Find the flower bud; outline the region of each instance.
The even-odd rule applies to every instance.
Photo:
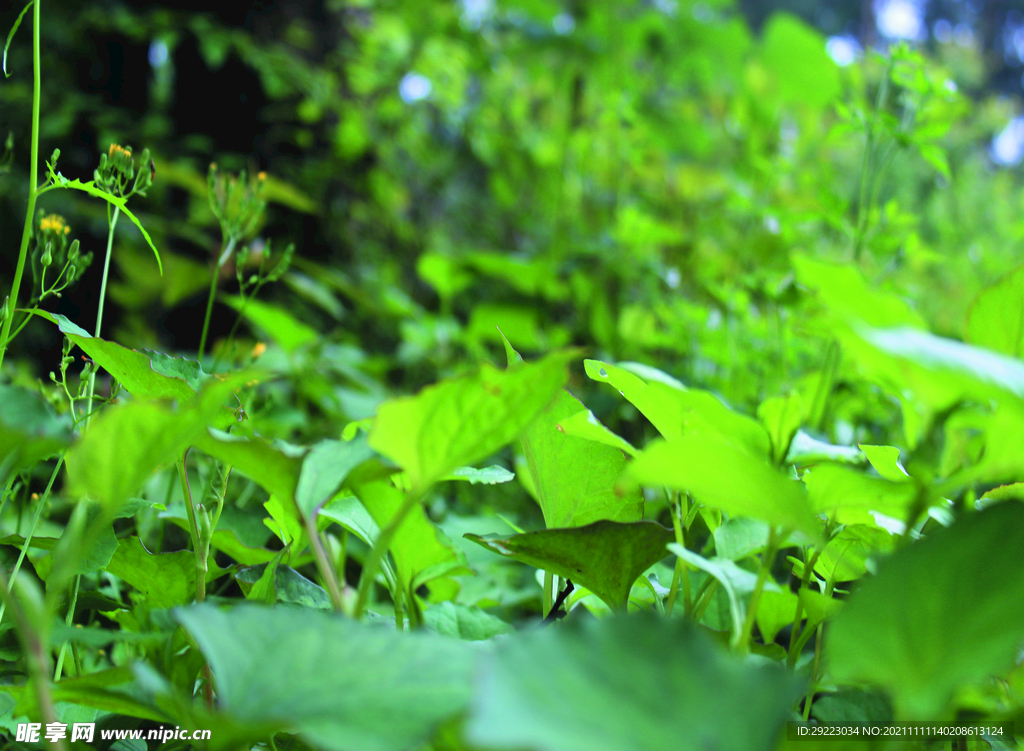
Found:
[[[51,166],[55,168],[59,157],[61,152],[59,148],[55,148],[51,155],[50,162]]]
[[[74,262],[79,256],[80,252],[79,248],[80,244],[78,239],[75,239],[71,244],[68,250],[67,256],[69,261]]]
[[[41,265],[45,268],[53,264],[52,246],[52,242],[47,242],[44,250],[41,256],[40,261]]]

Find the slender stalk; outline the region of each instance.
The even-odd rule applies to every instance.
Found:
[[[199,348],[198,357],[201,364],[204,355],[213,305],[215,300],[220,270],[235,247],[236,238],[233,234],[228,239],[223,251],[219,256],[212,275],[204,321]]]
[[[186,464],[188,450],[186,450],[182,458],[176,462],[180,482],[185,502],[193,545],[196,564],[196,602],[201,604],[205,599],[206,558],[203,554],[195,507],[190,489]]]
[[[356,602],[353,612],[353,618],[360,619],[366,606],[371,588],[381,561],[388,550],[391,542],[404,520],[419,502],[424,492],[415,490],[409,492],[405,500],[387,526],[383,528],[364,562],[363,570],[360,579]]]
[[[73,621],[80,585],[81,575],[76,575],[71,586],[71,595],[65,621],[66,625],[71,626]],[[62,643],[58,656],[54,673],[54,681],[60,681],[63,663],[68,643],[66,641]]]
[[[9,604],[14,615],[20,640],[25,654],[28,670],[28,678],[35,691],[38,709],[44,724],[56,723],[57,717],[50,691],[47,653],[42,639],[38,631],[25,615],[13,596],[3,568],[0,566],[0,595],[5,606]],[[63,751],[68,751],[67,739],[59,739],[57,748]]]
[[[735,648],[742,654],[748,651],[753,626],[761,594],[773,566],[777,551],[779,538],[774,527],[769,531],[769,538],[766,550],[762,557],[761,564],[742,627]]]
[[[29,548],[36,528],[40,520],[42,512],[46,504],[54,482],[62,464],[66,452],[62,452],[53,471],[43,494],[40,498],[27,535],[20,551],[11,575],[11,583],[14,583]],[[0,622],[2,622],[6,607],[6,601],[0,604]]]
[[[857,221],[854,242],[854,261],[859,262],[862,252],[870,213],[869,196],[869,186],[872,181],[874,171],[871,157],[873,153],[875,144],[875,134],[879,113],[884,106],[888,95],[888,91],[894,60],[890,57],[876,100],[874,111],[867,128],[865,147],[859,179]]]
[[[544,571],[542,609],[542,613],[545,618],[550,614],[553,606],[553,599],[552,590],[554,581],[554,577],[553,573],[549,571]]]
[[[119,213],[119,208],[115,207],[109,222],[107,245],[102,277],[94,337],[100,338],[101,334],[105,303],[105,298],[109,273],[109,269],[112,252],[112,244]],[[90,375],[87,393],[87,413],[83,428],[83,432],[88,429],[93,407],[93,402],[97,370],[93,369]]]
[[[665,608],[667,615],[671,615],[680,583],[682,584],[683,593],[684,615],[689,618],[692,610],[692,602],[689,577],[689,568],[684,559],[677,556],[674,569],[672,583]],[[681,502],[678,494],[671,494],[670,499],[670,509],[676,541],[679,546],[685,548],[686,544],[682,518]],[[689,497],[686,502],[689,504]]]
[[[41,0],[36,0],[33,4],[33,90],[29,181],[30,185],[26,215],[15,274],[8,302],[7,313],[0,328],[0,370],[9,342],[9,336],[25,266],[38,193],[38,163],[41,86],[40,37],[41,14],[40,9]]]
[[[304,520],[310,543],[314,551],[317,566],[326,585],[335,611],[344,612],[344,603],[335,569],[327,555],[326,551],[317,529],[314,514],[309,514]]]

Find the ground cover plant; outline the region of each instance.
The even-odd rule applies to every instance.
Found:
[[[324,157],[285,178],[228,156],[202,167],[176,153],[201,141],[162,142],[156,116],[135,132],[111,115],[86,170],[51,143],[80,101],[46,99],[43,35],[52,18],[37,0],[10,18],[0,103],[26,116],[3,159],[1,245],[14,266],[0,321],[0,722],[9,748],[430,750],[1016,748],[1009,721],[1024,729],[1024,273],[1019,266],[1021,185],[991,168],[978,144],[1006,106],[968,90],[970,63],[897,45],[843,70],[828,58],[822,37],[794,17],[777,13],[756,36],[728,5],[489,6],[364,3],[331,7],[347,23],[335,59],[315,66],[301,53],[312,32],[299,20],[287,27],[286,44],[265,46],[208,18],[82,11],[81,25],[150,40],[154,106],[167,106],[168,54],[188,28],[209,60],[241,59],[258,72],[291,145]],[[787,740],[786,722],[884,722],[939,720],[986,729],[939,738]],[[178,307],[192,311],[189,335],[172,340],[165,322]],[[317,253],[322,240],[347,249],[344,259]],[[123,135],[154,137],[138,154]],[[308,233],[296,214],[326,229]]]

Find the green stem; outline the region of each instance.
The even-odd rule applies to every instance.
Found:
[[[204,321],[199,348],[198,357],[201,364],[204,355],[213,306],[215,299],[220,269],[233,250],[236,242],[236,237],[231,234],[221,254],[219,255],[212,275]]]
[[[680,582],[682,584],[683,594],[684,616],[689,617],[692,611],[692,602],[689,575],[689,568],[684,559],[677,556],[674,569],[671,589],[665,607],[666,614],[670,616],[673,610]],[[682,518],[681,500],[677,494],[671,494],[670,499],[670,509],[676,541],[679,546],[685,548],[686,544]],[[686,501],[689,505],[689,497]]]
[[[56,723],[57,717],[50,691],[47,652],[39,632],[34,624],[30,623],[13,596],[3,568],[0,566],[0,597],[2,597],[4,606],[9,604],[14,615],[17,629],[27,662],[29,683],[34,687],[39,712],[44,724]],[[60,739],[57,747],[63,751],[67,751],[68,747],[66,739]]]
[[[423,492],[414,490],[410,492],[389,523],[382,529],[364,562],[359,584],[356,602],[353,612],[353,617],[357,619],[361,618],[367,603],[369,595],[381,561],[388,550],[391,542],[404,520],[412,510],[420,502]],[[396,586],[400,586],[400,582],[396,582]]]
[[[872,172],[871,156],[874,150],[875,132],[879,113],[884,106],[887,96],[894,60],[890,57],[876,100],[874,111],[867,128],[865,147],[859,181],[858,198],[857,223],[854,242],[854,261],[859,262],[862,252],[869,219],[870,208],[869,201],[869,186],[873,177]]]
[[[41,86],[40,37],[40,0],[33,2],[33,90],[29,179],[30,187],[26,215],[15,274],[8,302],[7,313],[0,328],[0,370],[9,341],[9,335],[25,266],[38,193],[38,163]]]
[[[176,461],[179,478],[184,498],[192,539],[196,565],[196,602],[201,604],[205,599],[205,585],[206,561],[203,553],[196,513],[187,473],[186,461],[188,450],[186,450],[181,459]]]
[[[64,459],[66,452],[62,452],[52,473],[45,490],[39,501],[28,532],[11,575],[11,583],[14,583],[31,543],[34,532],[39,522],[53,485]],[[6,606],[6,601],[0,605],[0,622],[2,622]]]
[[[762,591],[773,566],[777,551],[779,538],[773,526],[769,533],[769,537],[766,551],[762,556],[761,564],[754,589],[745,616],[744,621],[735,646],[739,653],[744,654],[749,650],[749,644],[759,602]]]
[[[76,575],[73,582],[71,595],[65,621],[69,627],[72,625],[80,586],[81,575]],[[60,680],[63,663],[68,643],[66,640],[61,646],[58,657],[54,674],[54,680],[55,682]]]
[[[115,207],[109,222],[106,252],[101,283],[99,302],[94,336],[98,339],[101,335],[110,262],[112,254],[112,244],[119,213],[119,208]],[[83,428],[83,432],[88,429],[90,419],[93,408],[93,402],[97,370],[95,367],[90,375],[87,393],[87,413]]]
[[[317,529],[314,514],[305,517],[305,525],[315,556],[317,566],[326,585],[334,609],[338,612],[344,612],[344,604],[335,569],[329,559]]]
[[[549,571],[544,571],[542,609],[542,613],[545,618],[549,615],[553,606],[553,599],[552,590],[554,577],[553,573]]]

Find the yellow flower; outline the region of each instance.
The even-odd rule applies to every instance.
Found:
[[[117,144],[111,144],[109,150],[108,154],[108,158],[113,158],[117,154],[123,153],[130,158],[131,154],[131,147],[124,148]]]
[[[44,232],[51,231],[60,234],[68,234],[70,231],[70,227],[66,225],[64,218],[55,214],[51,214],[42,218],[40,222],[40,230]]]
[[[264,171],[260,171],[257,176],[259,181],[263,181],[266,179],[267,175],[268,174]]]
[[[265,352],[267,348],[265,344],[259,341],[253,348],[251,356],[255,359],[261,356]]]

